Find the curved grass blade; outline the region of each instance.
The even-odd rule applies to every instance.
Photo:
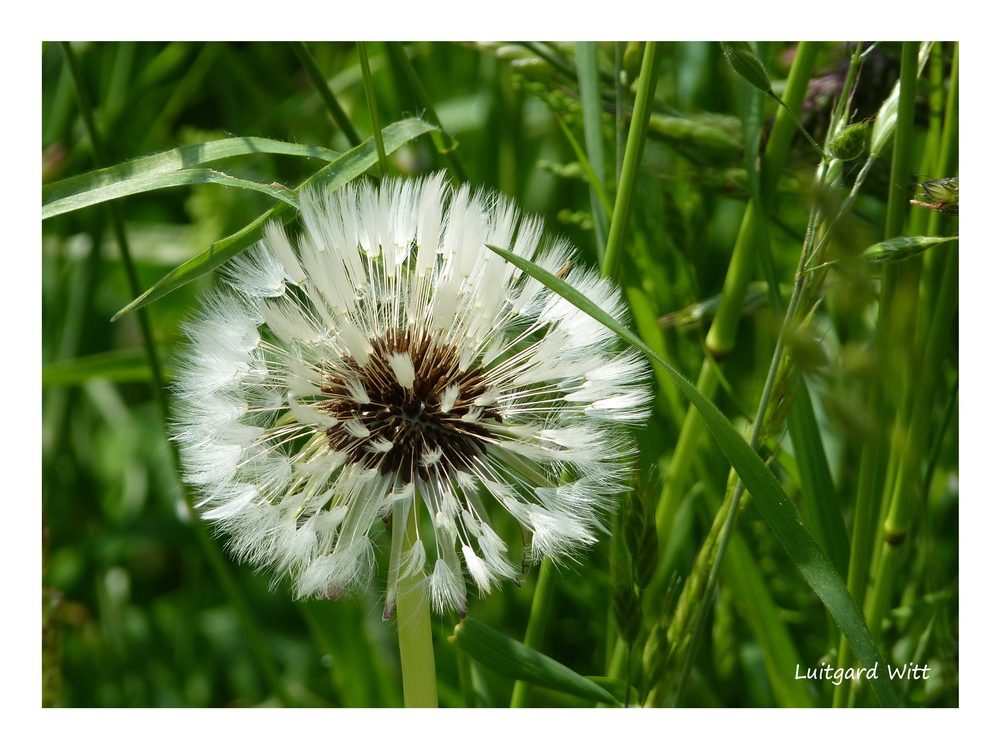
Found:
[[[161,174],[146,174],[120,181],[96,190],[92,190],[53,201],[43,206],[42,213],[43,220],[57,215],[118,198],[165,188],[191,184],[214,183],[257,191],[278,199],[298,208],[298,201],[296,192],[276,183],[265,184],[234,177],[219,171],[210,169],[185,169]]]
[[[604,688],[562,664],[535,650],[472,618],[467,617],[455,627],[454,633],[449,639],[456,647],[487,668],[499,674],[572,695],[590,701],[614,706],[618,704],[616,698]]]
[[[253,137],[223,139],[181,147],[68,178],[42,187],[43,219],[69,209],[52,213],[52,206],[73,198],[83,201],[80,205],[91,205],[117,196],[106,196],[104,191],[113,190],[120,183],[194,168],[210,162],[232,157],[264,153],[318,158],[332,163],[342,155],[337,152],[318,146],[294,144],[270,139]]]
[[[281,203],[268,211],[239,231],[216,243],[171,271],[152,287],[117,313],[111,320],[116,321],[125,315],[160,298],[212,270],[260,240],[265,225],[285,213],[290,206],[286,203]],[[359,146],[346,153],[302,183],[296,192],[307,185],[321,183],[333,190],[360,176],[378,162],[373,139],[369,139]],[[382,132],[386,153],[390,153],[419,136],[434,130],[434,126],[418,118],[411,118],[388,125]]]
[[[798,513],[773,474],[717,407],[681,374],[630,331],[612,318],[572,286],[530,262],[504,249],[487,245],[491,250],[522,270],[613,331],[626,341],[642,351],[654,362],[666,371],[699,412],[712,435],[750,493],[758,509],[808,584],[822,601],[844,634],[865,670],[875,667],[878,678],[871,681],[871,685],[883,706],[899,706],[898,699],[891,685],[886,661],[881,657],[879,650],[844,582],[822,549],[803,524]]]

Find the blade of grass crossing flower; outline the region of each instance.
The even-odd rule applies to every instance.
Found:
[[[117,313],[112,320],[118,320],[123,316],[160,298],[214,269],[258,241],[267,222],[278,218],[290,207],[282,202],[239,231],[216,243],[171,271],[152,287]],[[297,191],[309,184],[321,183],[334,190],[363,174],[377,163],[373,139],[369,140],[341,156],[300,185]],[[417,118],[412,118],[388,125],[384,131],[384,142],[391,153],[407,142],[434,129],[432,125]]]
[[[488,246],[497,254],[527,273],[642,351],[656,364],[665,369],[701,415],[707,427],[749,491],[758,509],[806,581],[831,613],[865,668],[879,665],[879,676],[885,678],[871,681],[883,706],[898,706],[898,700],[891,686],[884,660],[858,609],[833,565],[802,523],[797,511],[772,473],[717,407],[707,399],[683,376],[631,332],[608,315],[572,286],[530,262],[504,249]]]
[[[613,705],[619,704],[616,698],[604,688],[553,659],[468,616],[455,627],[454,633],[449,639],[456,647],[484,666],[498,674],[569,694],[592,702]]]
[[[43,207],[42,218],[44,219],[106,201],[160,189],[185,185],[213,183],[250,190],[263,193],[298,208],[298,200],[295,192],[276,183],[264,184],[231,176],[222,172],[210,169],[186,169],[173,172],[127,179],[97,191],[93,191],[55,201]]]
[[[185,146],[129,161],[110,167],[99,169],[42,186],[43,219],[86,205],[91,205],[119,196],[114,193],[121,189],[118,185],[134,180],[151,180],[156,176],[191,169],[220,159],[264,153],[319,158],[327,162],[336,161],[342,154],[322,147],[296,144],[262,138],[249,137],[245,138],[230,138]]]
[[[254,616],[243,593],[202,520],[194,512],[193,503],[178,480],[176,489],[193,517],[192,527],[202,552],[220,581],[236,614],[249,647],[272,690],[283,705],[290,706],[294,703]],[[81,115],[91,141],[95,158],[99,164],[104,160],[102,136],[94,121],[92,107],[81,77],[78,62],[71,46],[65,42],[61,44],[67,67],[72,73]],[[150,369],[153,400],[157,407],[161,421],[165,426],[167,419],[166,393],[147,311],[140,311],[138,318],[146,359]],[[119,250],[129,287],[133,294],[138,293],[139,286],[127,239],[124,217],[119,204],[111,203],[108,207],[110,222]],[[176,468],[177,449],[175,443],[169,442],[173,465],[173,476],[179,478]]]

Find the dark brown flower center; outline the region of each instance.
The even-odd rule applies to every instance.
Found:
[[[445,474],[454,469],[466,468],[493,438],[488,422],[501,422],[500,413],[492,403],[475,402],[487,392],[487,383],[481,368],[461,369],[457,350],[451,345],[437,343],[426,335],[415,337],[404,331],[397,331],[370,342],[373,349],[364,367],[351,357],[344,358],[343,367],[327,375],[322,393],[330,397],[319,406],[339,422],[326,430],[331,450],[346,453],[350,461],[388,473],[397,473],[407,482],[417,476],[426,481],[433,474]],[[407,368],[412,362],[412,379]]]

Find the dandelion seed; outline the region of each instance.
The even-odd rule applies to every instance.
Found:
[[[643,421],[649,399],[647,364],[635,354],[623,352],[614,334],[488,250],[485,243],[505,247],[563,277],[616,319],[625,312],[616,288],[573,262],[569,245],[543,236],[539,221],[519,215],[510,202],[495,195],[447,187],[441,174],[426,179],[350,185],[334,193],[306,192],[301,199],[304,234],[294,243],[280,226],[269,226],[262,243],[229,266],[228,286],[214,294],[186,330],[190,341],[176,389],[175,431],[188,481],[200,489],[202,514],[218,523],[238,557],[290,577],[296,597],[334,596],[364,584],[374,569],[373,537],[389,522],[393,526],[385,614],[391,615],[400,576],[420,579],[436,609],[466,611],[466,576],[484,593],[519,571],[491,519],[510,513],[531,541],[521,553],[525,561],[573,555],[594,541],[613,497],[627,487],[632,443],[620,425]],[[410,513],[427,519],[407,549],[399,532]]]

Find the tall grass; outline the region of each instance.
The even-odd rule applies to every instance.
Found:
[[[958,251],[956,207],[928,199],[918,184],[958,176],[958,46],[950,43],[739,45],[675,43],[461,45],[437,43],[238,44],[177,42],[43,45],[43,704],[73,706],[399,706],[404,702],[394,624],[382,622],[378,587],[347,600],[294,603],[283,584],[233,562],[194,512],[164,428],[179,326],[222,262],[255,243],[266,220],[294,221],[298,190],[307,183],[339,185],[367,174],[413,175],[444,168],[451,177],[508,194],[580,248],[580,259],[624,285],[633,323],[619,333],[654,362],[655,411],[638,439],[637,485],[608,523],[612,532],[575,564],[529,570],[522,583],[470,602],[468,622],[447,616],[432,619],[438,699],[442,706],[957,706]],[[560,279],[525,268],[597,318],[601,313]],[[859,679],[833,679],[835,669],[863,671]]]

